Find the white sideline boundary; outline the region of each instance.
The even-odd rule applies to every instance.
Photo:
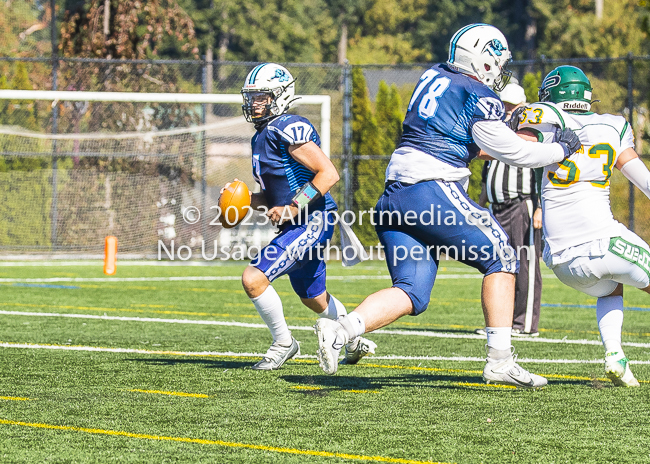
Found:
[[[87,319],[132,322],[147,322],[223,326],[244,327],[248,328],[267,329],[266,324],[247,323],[231,321],[198,320],[186,319],[143,318],[143,317],[76,314],[9,311],[0,311],[0,315],[15,316],[50,317],[57,317],[79,319]],[[426,331],[390,330],[378,329],[371,334],[379,334],[450,339],[472,339],[485,340],[484,336],[476,334],[458,334]],[[601,342],[597,340],[574,339],[526,338],[517,338],[516,343],[523,342],[577,345],[591,345],[602,346]],[[650,343],[622,342],[623,346],[643,348],[650,348]],[[288,326],[290,330],[314,332],[312,326]]]
[[[67,351],[98,352],[143,354],[185,356],[226,357],[262,357],[265,353],[210,352],[212,351],[194,352],[153,350],[83,346],[38,344],[24,343],[0,342],[0,347],[5,348],[58,350]],[[485,362],[485,358],[473,357],[415,356],[366,356],[365,360],[384,360],[393,361],[397,360],[416,361],[442,361],[465,362]],[[548,364],[602,364],[602,359],[585,360],[569,359],[543,359],[521,358],[517,360],[521,362]],[[306,359],[317,359],[316,355],[298,355],[293,358]],[[630,361],[631,364],[642,365],[649,365],[650,361]]]
[[[71,283],[78,282],[164,282],[187,281],[236,281],[241,280],[241,275],[235,276],[179,276],[157,277],[127,277],[123,278],[115,277],[83,278],[64,277],[46,278],[0,278],[0,283],[46,283],[67,282]],[[384,275],[361,275],[339,276],[327,276],[328,280],[346,281],[355,280],[389,280],[390,276],[386,274]],[[437,276],[437,279],[482,279],[484,275],[478,274],[443,274]]]

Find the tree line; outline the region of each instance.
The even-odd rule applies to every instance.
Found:
[[[380,64],[429,63],[446,60],[449,39],[458,28],[473,22],[487,22],[500,28],[509,40],[515,59],[597,57],[614,57],[649,54],[650,3],[643,0],[603,0],[601,12],[591,0],[203,0],[57,0],[57,51],[60,57],[130,59],[207,59],[211,61],[261,61],[323,63]],[[362,68],[353,68],[353,161],[354,209],[370,209],[380,194],[387,160],[399,139],[406,104],[412,85],[401,88],[381,82],[374,103],[370,98]],[[60,71],[70,90],[143,91],[200,91],[195,82],[198,69],[117,65],[62,66]],[[46,0],[0,2],[0,56],[48,56],[51,52],[49,24],[53,15]],[[603,101],[598,111],[619,111],[626,106],[626,77],[619,66],[587,71]],[[28,77],[23,64],[0,62],[0,88],[48,88],[50,76],[46,65],[33,64]],[[40,116],[33,102],[4,102],[0,123],[11,124],[19,118],[35,130]],[[539,70],[520,74],[529,101],[534,101],[542,76]],[[196,117],[189,111],[164,112],[158,116],[169,119],[165,126],[171,127]],[[377,241],[372,228],[364,225],[357,231],[366,245]],[[45,161],[34,159],[19,167],[28,170]],[[98,123],[111,125],[116,121],[95,113]],[[469,192],[475,196],[479,181],[474,173]],[[0,170],[13,169],[6,161]]]
[[[186,58],[213,55],[216,61],[341,62],[346,59],[353,64],[389,64],[439,61],[446,58],[448,40],[459,27],[472,22],[486,22],[499,27],[513,46],[515,59],[532,59],[542,54],[553,58],[620,56],[630,52],[634,54],[647,54],[650,3],[645,0],[602,0],[602,11],[593,0],[207,0],[56,0],[59,46],[62,56],[114,58]],[[47,54],[49,49],[50,2],[45,0],[4,1],[0,5],[0,55],[15,56],[32,52]]]

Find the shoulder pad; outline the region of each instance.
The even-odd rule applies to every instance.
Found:
[[[602,114],[598,115],[609,124],[613,126],[621,135],[629,128],[629,124],[625,117],[619,115],[609,114]]]
[[[294,114],[282,114],[272,120],[269,124],[276,127],[281,129],[290,124],[299,121],[305,122],[309,123],[309,121],[302,117]]]
[[[557,126],[563,129],[567,126],[564,112],[553,105],[554,104],[543,102],[539,102],[528,105],[520,117],[520,121],[519,128],[535,128],[541,124]]]
[[[315,129],[307,119],[300,116],[288,114],[275,118],[269,126],[269,131],[277,134],[290,145],[302,144],[312,140],[312,135]]]

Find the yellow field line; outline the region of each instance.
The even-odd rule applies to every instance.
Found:
[[[475,370],[453,369],[431,368],[427,367],[411,366],[387,365],[374,364],[368,363],[359,364],[359,366],[378,368],[389,369],[419,370],[434,372],[441,372],[464,373],[481,374],[484,372],[481,370]]]
[[[460,386],[477,387],[503,388],[508,389],[516,389],[516,387],[514,386],[509,385],[487,384],[478,383],[460,382],[455,382],[452,384]]]
[[[606,378],[595,378],[583,376],[562,375],[558,374],[544,374],[545,377],[559,379],[574,380],[591,381],[596,380],[606,382],[610,382],[610,379]],[[650,383],[650,381],[646,380],[638,380],[639,383]]]
[[[162,441],[169,441],[185,443],[191,443],[207,445],[214,445],[233,448],[240,448],[281,453],[299,455],[338,458],[351,460],[408,464],[434,464],[430,461],[421,461],[406,459],[377,456],[370,456],[328,452],[326,451],[306,450],[291,448],[249,444],[244,443],[230,442],[219,440],[210,440],[194,438],[152,435],[119,431],[56,425],[40,423],[32,423],[0,419],[0,424],[13,425],[46,429],[71,431],[113,436]],[[446,464],[439,462],[435,464]]]
[[[203,394],[177,392],[161,391],[149,390],[133,389],[128,391],[132,392],[136,392],[152,394],[156,394],[176,396],[186,397],[205,398],[209,398],[209,395]]]
[[[30,400],[30,398],[20,397],[14,397],[4,396],[0,396],[0,400],[17,401],[26,401]]]
[[[161,305],[143,304],[132,304],[129,306],[137,307],[156,308],[174,308],[178,306],[174,305]]]
[[[391,369],[414,370],[420,370],[432,372],[448,372],[459,373],[478,374],[482,374],[483,371],[479,370],[448,369],[411,366],[386,365],[362,363],[357,365],[359,366],[376,368]],[[609,381],[605,378],[594,378],[582,376],[565,375],[557,374],[539,374],[549,378],[553,378],[571,380],[577,380],[590,381],[594,380],[605,381]],[[650,383],[650,381],[644,380],[639,380],[640,383]],[[308,360],[293,360],[296,361],[304,362]],[[481,384],[476,384],[479,385],[485,385]]]
[[[290,389],[305,391],[316,391],[323,390],[323,388],[322,387],[314,386],[291,386]],[[343,392],[348,393],[379,393],[381,392],[370,390],[353,390],[337,390]],[[334,390],[332,391],[338,391]]]
[[[340,390],[343,392],[348,393],[352,393],[371,394],[376,394],[380,393],[379,391],[369,390]]]

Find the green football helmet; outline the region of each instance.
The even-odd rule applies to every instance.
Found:
[[[562,109],[568,111],[590,111],[591,107],[592,89],[591,83],[583,71],[576,67],[572,66],[559,66],[553,70],[545,77],[539,90],[539,99],[543,102],[551,102],[559,104]]]

